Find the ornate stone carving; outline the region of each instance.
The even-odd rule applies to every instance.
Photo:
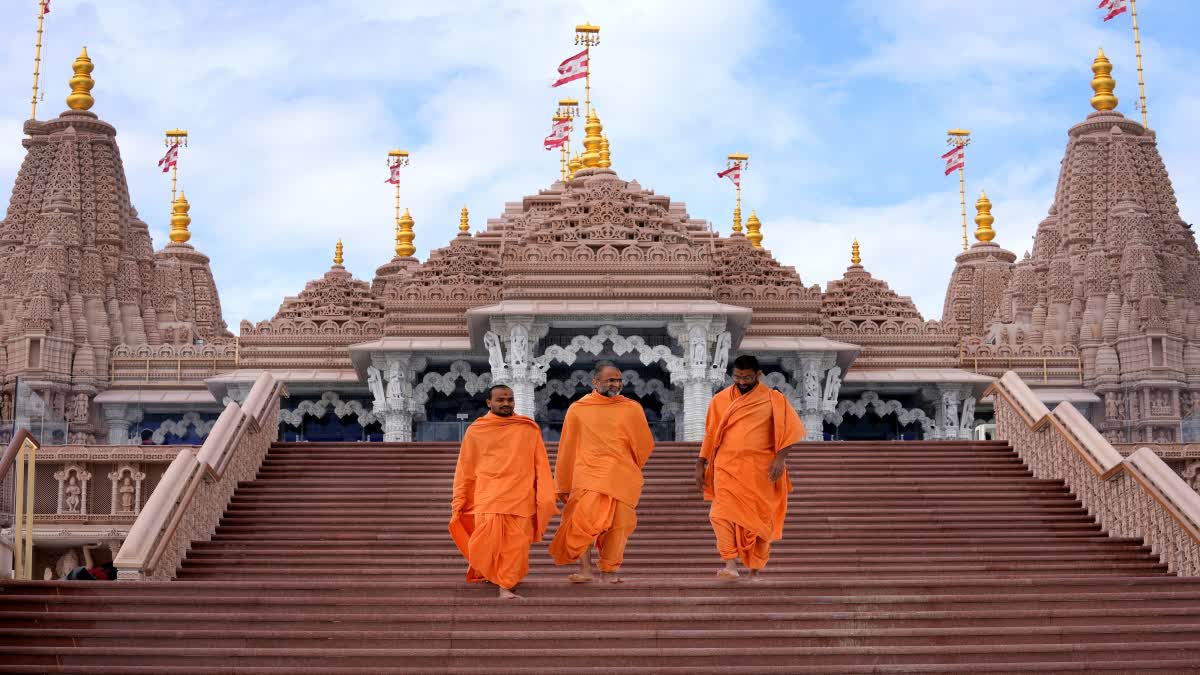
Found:
[[[865,391],[857,401],[845,400],[838,402],[836,409],[824,415],[824,420],[836,426],[841,424],[846,416],[863,417],[869,410],[880,417],[894,414],[902,427],[916,422],[921,426],[925,440],[939,437],[934,422],[920,408],[906,409],[898,400],[883,401],[875,391]]]
[[[88,511],[87,493],[90,480],[92,476],[81,464],[66,464],[61,471],[54,472],[53,476],[58,483],[57,514],[71,514],[86,515]]]

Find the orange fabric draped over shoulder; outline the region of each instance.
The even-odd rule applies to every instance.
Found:
[[[775,482],[768,479],[769,467],[779,451],[799,441],[806,431],[796,412],[782,394],[761,383],[745,395],[733,385],[715,394],[708,409],[705,435],[700,454],[708,462],[705,474],[705,499],[713,502],[709,516],[738,524],[766,541],[781,539],[788,494],[793,487],[786,473]]]
[[[556,492],[566,494],[578,489],[594,491],[614,498],[632,507],[637,507],[643,483],[642,469],[653,450],[654,439],[641,404],[623,396],[607,397],[593,391],[572,404],[565,417],[555,465]]]
[[[508,516],[531,519],[531,528],[511,523],[503,527],[488,527],[489,536],[505,538],[525,538],[525,566],[527,570],[528,544],[542,539],[551,518],[557,511],[549,461],[538,424],[528,417],[516,415],[502,417],[489,413],[471,423],[463,439],[454,479],[449,530],[457,546],[474,570],[478,568],[490,581],[483,558],[502,559],[502,567],[517,565],[513,555],[496,553],[512,549],[514,542],[481,542],[476,530],[484,516]],[[467,579],[476,581],[469,570]]]

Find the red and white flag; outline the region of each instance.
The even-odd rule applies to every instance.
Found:
[[[588,74],[589,52],[585,49],[579,53],[568,58],[561,63],[558,67],[559,78],[552,85],[552,87],[557,87],[572,81],[586,77]]]
[[[740,187],[741,165],[735,165],[721,172],[717,173],[717,177],[722,178],[729,178],[735,186]]]
[[[965,146],[961,146],[955,145],[948,152],[941,156],[946,163],[945,175],[950,175],[954,170],[962,169],[965,165]]]
[[[389,164],[389,178],[384,182],[388,184],[398,185],[400,181],[400,169],[401,165],[399,163]]]
[[[43,0],[42,5],[42,15],[50,13],[50,0]]]
[[[180,144],[177,142],[169,146],[163,158],[158,161],[158,166],[161,167],[163,173],[169,172],[171,168],[175,167],[177,165],[179,148]]]
[[[549,150],[560,147],[568,141],[572,128],[570,119],[554,120],[551,133],[544,139],[544,146],[546,150]]]
[[[1106,22],[1127,11],[1128,0],[1101,0],[1098,8],[1105,11],[1107,16],[1102,20]]]

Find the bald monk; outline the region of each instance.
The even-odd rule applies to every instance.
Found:
[[[455,473],[449,530],[458,548],[469,563],[466,578],[468,582],[488,581],[499,587],[499,597],[505,599],[520,598],[512,589],[528,574],[530,545],[543,537],[551,516],[557,513],[548,457],[542,440],[540,426],[531,418],[514,414],[515,404],[513,392],[508,386],[496,385],[489,390],[487,401],[489,413],[474,421],[467,430],[462,443]]]
[[[711,501],[710,522],[716,536],[717,551],[726,564],[717,574],[722,580],[739,578],[737,563],[739,557],[754,580],[767,563],[771,542],[781,539],[789,492],[793,488],[785,470],[788,448],[804,436],[805,428],[786,398],[780,393],[760,383],[761,369],[755,356],[741,355],[733,363],[733,384],[714,395],[707,413],[705,436],[695,470],[695,480],[705,499]]]
[[[620,395],[623,384],[622,372],[612,362],[602,361],[593,370],[593,391],[570,406],[565,417],[555,467],[556,490],[559,501],[565,501],[561,522],[549,549],[557,566],[578,562],[578,570],[567,578],[574,584],[593,580],[590,557],[593,544],[599,547],[599,566],[604,582],[621,583],[618,570],[623,561],[626,542],[636,526],[636,511],[643,483],[642,468],[653,450],[654,440],[641,404]]]

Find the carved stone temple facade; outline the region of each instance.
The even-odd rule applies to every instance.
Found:
[[[658,439],[699,440],[712,393],[727,383],[731,359],[744,352],[761,358],[767,384],[786,394],[814,439],[959,439],[986,433],[992,412],[983,389],[1005,370],[1015,370],[1050,404],[1070,400],[1117,445],[1152,442],[1196,483],[1200,469],[1188,422],[1200,420],[1200,255],[1192,228],[1180,217],[1154,132],[1114,111],[1107,61],[1097,58],[1095,111],[1069,130],[1057,191],[1031,251],[1019,258],[994,241],[990,199],[979,199],[975,244],[955,259],[941,321],[924,319],[911,300],[863,266],[856,244],[845,274],[821,287],[762,248],[761,223],[753,217],[750,239],[739,230],[722,237],[681,203],[615,171],[594,112],[588,121],[583,164],[573,175],[512,203],[473,234],[464,209],[458,235],[423,261],[400,253],[368,279],[356,279],[337,257],[331,268],[281,304],[275,316],[228,332],[207,257],[188,244],[188,203],[181,195],[172,212],[170,242],[157,251],[129,198],[114,127],[89,111],[91,61],[78,59],[70,108],[52,120],[26,122],[25,154],[0,231],[0,361],[5,420],[13,419],[18,378],[69,431],[45,442],[60,444],[50,507],[60,519],[113,527],[130,521],[171,454],[154,451],[159,444],[199,444],[227,401],[242,401],[259,372],[268,370],[288,385],[279,423],[282,438],[299,440],[457,440],[468,421],[483,412],[483,392],[494,382],[513,387],[519,412],[539,419],[548,438],[556,439],[566,407],[589,389],[590,369],[599,359],[615,360],[627,378],[626,394],[643,401]]]

